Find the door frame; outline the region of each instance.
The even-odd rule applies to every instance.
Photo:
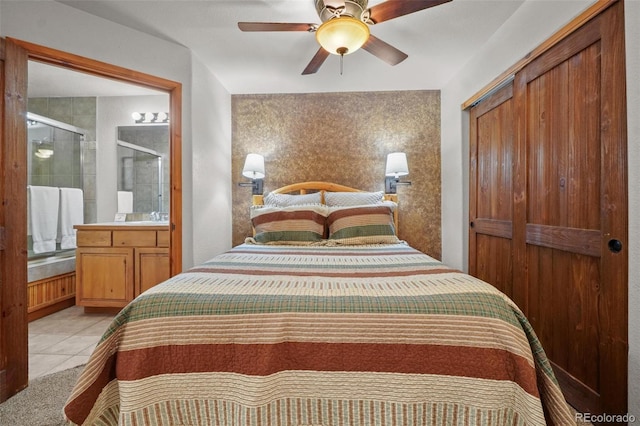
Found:
[[[170,173],[170,231],[169,252],[171,277],[182,271],[182,84],[177,82],[17,39],[8,37],[0,42],[0,52],[11,59],[10,69],[15,71],[11,75],[1,70],[0,75],[5,80],[4,95],[3,114],[0,129],[3,133],[0,148],[0,163],[3,167],[0,195],[6,204],[0,208],[0,228],[1,284],[0,303],[2,314],[0,321],[0,403],[27,386],[28,382],[28,327],[26,283],[27,279],[26,234],[27,195],[26,190],[26,148],[23,153],[15,142],[26,140],[27,64],[31,60],[88,74],[162,91],[169,93]]]
[[[26,126],[27,58],[25,50],[8,40],[0,38],[0,88],[3,95],[0,100],[0,276],[0,403],[27,386],[28,374],[27,260],[26,241],[27,226],[26,209],[26,144],[10,143],[14,141],[26,141],[27,135]],[[24,208],[24,215],[14,214]]]

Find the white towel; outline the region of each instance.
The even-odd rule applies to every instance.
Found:
[[[118,208],[117,213],[133,213],[133,193],[129,191],[117,191]]]
[[[84,223],[84,213],[83,190],[76,188],[60,188],[60,208],[59,233],[61,237],[61,249],[71,249],[76,248],[76,231],[72,226]]]
[[[56,250],[56,240],[58,223],[59,193],[59,188],[55,187],[33,186],[29,186],[29,208],[31,233],[33,240],[33,249],[34,253],[52,252]]]

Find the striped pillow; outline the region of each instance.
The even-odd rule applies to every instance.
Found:
[[[265,244],[301,244],[321,241],[324,235],[325,221],[329,209],[323,205],[312,205],[308,206],[272,207],[251,208],[251,219],[255,232],[254,240],[258,243]]]
[[[397,239],[394,223],[393,206],[386,204],[380,205],[368,205],[345,208],[333,209],[327,218],[327,223],[329,230],[329,240],[345,244],[364,244],[397,243],[401,240]]]

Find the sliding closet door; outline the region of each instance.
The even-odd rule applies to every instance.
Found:
[[[627,370],[627,213],[625,76],[622,2],[618,2],[528,65],[515,76],[514,99],[518,128],[514,153],[514,299],[529,318],[549,357],[567,398],[579,411],[594,413],[626,413]]]
[[[0,89],[3,96],[0,100],[0,200],[0,287],[0,403],[27,386],[28,376],[27,309],[26,302],[27,263],[26,254],[26,216],[15,213],[26,210],[26,138],[27,52],[10,41],[0,38]]]
[[[469,273],[490,283],[509,296],[512,297],[512,195],[513,137],[514,117],[512,96],[513,86],[509,84],[470,109],[470,197],[469,212],[470,216],[469,241]]]

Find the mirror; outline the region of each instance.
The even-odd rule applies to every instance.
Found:
[[[117,169],[118,213],[134,213],[149,214],[151,220],[168,220],[169,204],[169,166],[168,162],[169,150],[169,125],[137,125],[133,126],[118,126],[117,131]]]

